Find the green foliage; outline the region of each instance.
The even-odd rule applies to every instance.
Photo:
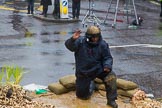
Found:
[[[12,73],[14,69],[14,67],[12,66],[5,66],[1,68],[5,68],[4,69],[6,73],[6,82],[10,82],[11,81]]]
[[[17,84],[15,85],[19,84],[22,79],[24,73],[24,69],[20,67],[16,66],[16,67],[13,72],[13,75],[15,80],[14,84]]]
[[[18,85],[21,81],[24,73],[24,69],[18,66],[8,66],[4,65],[1,70],[0,75],[0,82],[3,83],[3,77],[6,82],[6,84],[14,84]]]
[[[4,70],[3,69],[5,68],[2,68],[0,74],[0,84],[1,86],[4,74]]]

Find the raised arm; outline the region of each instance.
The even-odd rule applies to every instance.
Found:
[[[81,30],[76,30],[73,35],[72,37],[65,41],[65,44],[66,48],[73,52],[75,52],[78,48],[78,44],[80,43],[77,42],[80,36],[81,32]]]

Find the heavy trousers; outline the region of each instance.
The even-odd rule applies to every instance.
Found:
[[[83,74],[81,75],[76,73],[76,96],[79,98],[84,99],[88,99],[88,96],[89,98],[91,94],[90,91],[90,87],[91,81],[93,81],[96,77],[102,80],[105,86],[106,92],[107,101],[115,101],[117,98],[117,91],[116,78],[116,74],[114,72],[106,73],[104,72],[100,74],[96,76],[97,75],[83,75]]]

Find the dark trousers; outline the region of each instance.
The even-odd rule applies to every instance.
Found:
[[[34,0],[28,0],[28,6],[27,11],[28,9],[28,14],[31,14],[29,13],[33,14],[34,8]]]
[[[44,16],[47,16],[48,6],[47,4],[43,4],[43,12]]]
[[[96,76],[94,75],[90,76],[84,75],[80,75],[76,74],[76,96],[79,98],[83,99],[87,99],[87,97],[89,97],[91,93],[90,92],[90,87],[91,81],[95,79],[96,77],[102,80],[103,80],[106,90],[106,96],[108,101],[115,101],[117,98],[117,89],[116,80],[116,76],[114,72],[106,73],[104,72]]]
[[[74,2],[73,0],[72,5],[72,13],[74,19],[76,17],[79,18],[80,12],[80,2]]]
[[[54,6],[53,16],[54,15],[56,17],[60,18],[60,4],[59,0],[55,0],[54,3],[55,1]]]

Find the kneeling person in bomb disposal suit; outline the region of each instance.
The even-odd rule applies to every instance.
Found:
[[[74,52],[75,56],[76,68],[75,76],[76,74],[76,96],[81,99],[89,99],[95,87],[93,80],[96,78],[100,78],[104,82],[106,90],[107,104],[108,105],[112,106],[114,108],[118,108],[118,106],[116,102],[115,101],[117,98],[117,91],[116,78],[116,74],[112,71],[113,59],[111,55],[108,43],[102,39],[101,32],[99,28],[95,26],[89,26],[85,34],[85,36],[80,36],[81,32],[82,31],[78,30],[74,33],[72,37],[67,40],[66,39],[65,45],[70,51]]]

